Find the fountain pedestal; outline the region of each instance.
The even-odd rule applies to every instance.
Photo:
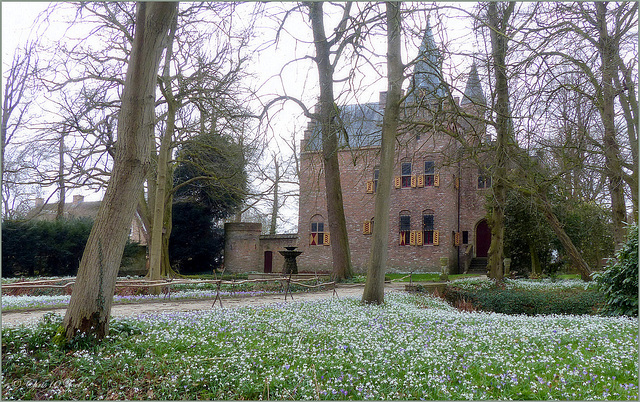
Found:
[[[279,252],[284,258],[283,272],[282,270],[283,275],[298,274],[297,262],[296,259],[303,252],[294,250],[298,247],[285,247],[286,250],[280,251]]]

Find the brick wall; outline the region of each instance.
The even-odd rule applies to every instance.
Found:
[[[225,223],[224,227],[225,233],[225,250],[224,259],[225,271],[233,273],[248,272],[261,272],[261,258],[259,244],[259,239],[261,231],[261,223],[234,223]]]
[[[294,234],[277,234],[275,235],[260,235],[260,242],[261,264],[264,269],[266,256],[265,252],[271,252],[272,260],[272,273],[279,273],[283,272],[284,258],[279,252],[289,246],[298,246],[298,235]],[[263,270],[259,272],[265,272]]]
[[[392,188],[391,195],[388,271],[407,272],[411,271],[432,272],[439,271],[439,257],[449,257],[452,271],[457,270],[458,247],[454,246],[454,232],[469,231],[469,244],[474,244],[474,226],[484,217],[485,189],[477,189],[478,171],[477,164],[471,161],[461,161],[445,166],[445,161],[453,160],[456,144],[446,135],[408,134],[399,141],[404,145],[398,150],[393,176],[401,176],[401,162],[412,162],[413,174],[424,175],[424,161],[434,161],[435,173],[439,175],[439,187]],[[341,150],[339,154],[344,205],[354,268],[357,272],[366,272],[370,251],[371,235],[362,234],[364,222],[373,218],[375,195],[366,193],[366,180],[373,180],[373,171],[378,162],[379,148]],[[326,232],[328,227],[321,154],[312,152],[302,153],[301,161],[299,225],[299,247],[303,252],[298,261],[302,270],[331,270],[331,257],[330,246],[309,244],[312,217],[321,216],[324,220]],[[400,246],[399,219],[402,210],[411,216],[411,230],[422,230],[422,214],[426,209],[434,212],[434,229],[439,232],[439,245]],[[460,190],[454,184],[460,176]],[[463,246],[461,253],[470,246]]]

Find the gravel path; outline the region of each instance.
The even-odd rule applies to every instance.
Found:
[[[213,299],[185,301],[184,300],[151,302],[113,305],[111,312],[112,317],[122,317],[135,316],[141,314],[150,314],[166,312],[181,312],[212,309]],[[2,326],[14,326],[38,322],[46,313],[53,312],[64,316],[67,308],[58,308],[47,310],[16,311],[2,312]],[[222,306],[226,308],[254,305],[267,305],[285,302],[285,294],[267,295],[236,297],[226,296],[222,298]],[[361,297],[365,284],[360,285],[338,285],[336,291],[338,297]],[[333,297],[333,289],[314,292],[293,294],[293,301],[314,300]],[[386,283],[385,292],[404,290],[404,283]],[[215,308],[220,308],[220,303],[216,302]],[[287,301],[292,301],[291,297],[287,296]]]

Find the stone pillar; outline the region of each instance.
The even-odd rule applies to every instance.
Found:
[[[262,223],[243,223],[232,222],[224,224],[225,236],[224,259],[225,272],[234,273],[259,272],[263,272],[261,250],[259,236],[260,238]]]
[[[441,268],[440,266],[441,271],[440,276],[440,280],[448,281],[448,272],[449,258],[447,257],[442,257],[440,258],[440,262]]]
[[[509,278],[511,273],[510,268],[511,262],[511,258],[504,258],[503,262],[504,266],[504,276],[505,278]]]

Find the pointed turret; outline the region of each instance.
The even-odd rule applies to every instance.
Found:
[[[412,83],[413,88],[416,92],[413,97],[417,99],[419,98],[426,99],[441,99],[445,97],[447,92],[447,87],[443,80],[442,67],[442,57],[439,50],[436,45],[429,22],[427,22],[427,26],[425,32],[422,43],[419,49],[418,61],[415,65]]]
[[[484,107],[486,106],[486,99],[484,95],[481,83],[479,77],[476,64],[474,60],[471,68],[464,93],[464,95],[461,101],[461,106],[465,106],[470,104],[473,105]]]

